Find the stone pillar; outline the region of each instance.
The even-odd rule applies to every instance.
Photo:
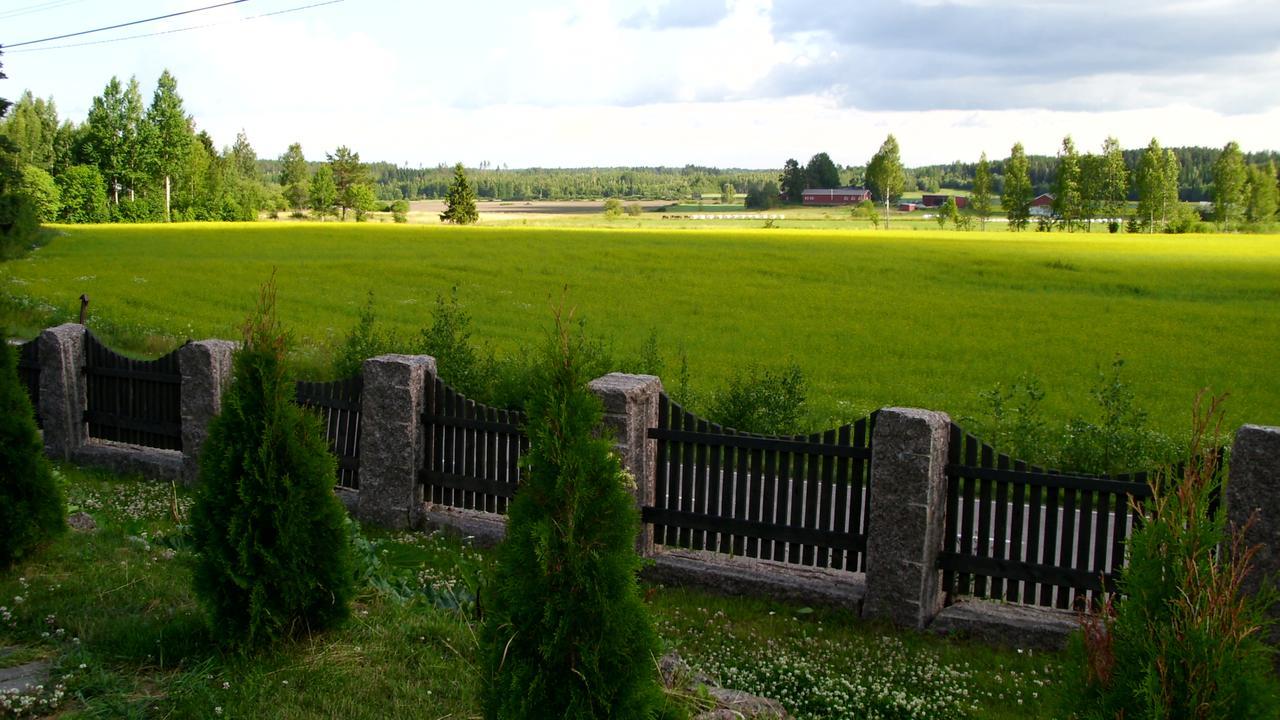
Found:
[[[232,356],[237,344],[224,340],[207,340],[187,343],[178,350],[178,363],[181,374],[182,480],[185,485],[192,485],[198,480],[199,454],[208,433],[208,426],[211,420],[220,413],[222,396],[231,380]]]
[[[423,463],[424,431],[421,417],[426,405],[427,382],[437,373],[435,359],[429,356],[388,354],[366,360],[363,365],[363,381],[359,472],[360,486],[355,515],[362,521],[394,529],[403,529],[412,526],[415,512],[422,500],[417,474]]]
[[[612,373],[591,381],[589,387],[602,401],[604,408],[603,425],[613,436],[616,450],[622,461],[623,466],[635,479],[635,496],[638,509],[655,504],[654,473],[656,465],[656,441],[647,439],[647,429],[657,426],[659,394],[663,391],[661,381],[657,376]],[[653,556],[653,534],[651,526],[642,523],[636,546],[642,556]]]
[[[947,461],[950,419],[945,413],[905,408],[889,408],[879,411],[874,428],[866,575],[867,593],[863,607],[863,617],[886,619],[900,626],[925,628],[943,607],[944,597],[940,572],[935,565],[943,543],[946,487],[945,466]]]
[[[40,411],[46,455],[66,462],[87,440],[87,428],[83,420],[87,402],[84,339],[85,329],[83,325],[69,323],[44,330],[38,338],[41,364],[40,381]]]
[[[1226,486],[1226,498],[1229,522],[1242,528],[1256,512],[1258,516],[1245,535],[1246,545],[1261,545],[1254,558],[1254,567],[1242,586],[1245,593],[1257,593],[1263,582],[1277,583],[1280,576],[1280,427],[1245,425],[1236,433],[1230,460],[1229,476]],[[1274,645],[1280,645],[1280,624],[1273,624],[1267,629],[1268,639]],[[1273,605],[1269,615],[1274,620],[1280,620],[1280,607]],[[1275,662],[1280,668],[1280,657]]]

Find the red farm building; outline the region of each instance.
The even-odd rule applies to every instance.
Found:
[[[954,197],[957,208],[964,209],[968,204],[968,197],[962,196],[951,196],[944,194],[923,194],[920,204],[924,207],[929,208],[940,207],[944,205],[949,197]]]
[[[872,198],[869,190],[859,187],[843,187],[831,189],[807,189],[803,192],[802,199],[803,205],[855,205]]]

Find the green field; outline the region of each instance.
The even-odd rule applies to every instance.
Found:
[[[72,318],[80,292],[92,296],[92,324],[120,337],[168,336],[150,347],[187,337],[235,338],[259,285],[277,267],[281,315],[305,346],[322,346],[345,334],[372,289],[381,318],[405,334],[429,324],[434,298],[454,285],[474,321],[474,337],[505,353],[541,336],[563,288],[595,333],[611,339],[618,357],[633,355],[650,331],[657,332],[673,386],[678,350],[686,350],[695,387],[711,389],[738,365],[795,360],[807,371],[815,413],[845,416],[879,406],[902,404],[976,416],[984,410],[977,393],[1030,372],[1047,390],[1045,413],[1062,420],[1092,408],[1088,392],[1098,369],[1119,355],[1127,361],[1125,375],[1158,428],[1180,434],[1197,388],[1231,391],[1228,423],[1280,424],[1280,236],[1160,236],[858,231],[625,229],[625,220],[615,229],[296,224],[58,227],[54,241],[25,258],[0,265],[0,291],[8,296],[9,325],[31,325],[42,309]]]

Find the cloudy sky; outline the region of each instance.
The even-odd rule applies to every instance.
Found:
[[[484,161],[509,167],[703,164],[725,167],[772,167],[825,150],[840,164],[863,164],[890,131],[897,136],[908,165],[1005,156],[1016,139],[1031,152],[1052,154],[1067,132],[1086,150],[1115,134],[1125,147],[1143,146],[1155,135],[1166,145],[1221,145],[1234,138],[1247,150],[1280,149],[1280,4],[1275,0],[584,0],[482,0],[467,2],[344,0],[287,13],[325,0],[247,0],[231,6],[148,24],[5,50],[0,95],[13,99],[25,89],[54,98],[62,115],[79,121],[111,75],[138,77],[148,103],[156,78],[166,66],[175,74],[189,113],[223,145],[243,128],[261,157],[274,157],[296,140],[313,160],[343,143],[365,158],[412,165]],[[0,44],[6,45],[210,5],[220,0],[0,0]]]

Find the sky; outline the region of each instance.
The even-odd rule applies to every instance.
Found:
[[[1280,2],[1274,0],[731,0],[479,0],[468,2],[344,0],[290,12],[325,0],[247,0],[232,5],[152,23],[4,50],[0,95],[14,100],[24,89],[55,100],[61,117],[80,122],[111,76],[137,76],[147,103],[162,69],[174,73],[189,114],[223,146],[243,129],[260,157],[275,157],[297,141],[311,160],[346,144],[366,159],[424,167],[445,163],[518,167],[697,165],[766,169],[826,151],[839,165],[862,165],[893,132],[907,166],[1005,157],[1016,140],[1034,154],[1054,154],[1068,133],[1081,150],[1095,150],[1112,134],[1126,147],[1144,147],[1154,135],[1164,146],[1219,146],[1236,139],[1246,151],[1280,149]],[[0,0],[0,46],[213,5],[224,0]]]

